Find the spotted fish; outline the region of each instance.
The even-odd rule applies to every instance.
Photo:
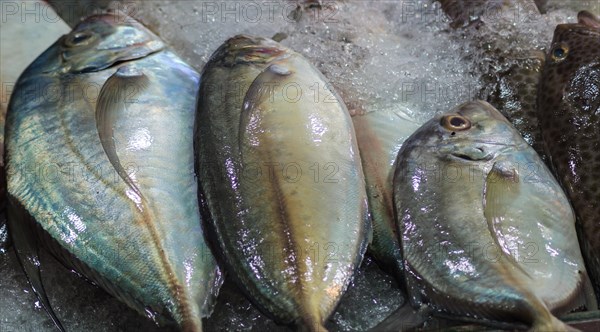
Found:
[[[160,39],[136,21],[119,12],[90,17],[76,26],[72,32],[62,37],[34,61],[19,78],[9,105],[6,130],[6,150],[8,193],[10,197],[8,225],[15,247],[34,290],[52,315],[50,304],[44,292],[36,257],[40,244],[49,249],[59,260],[78,271],[139,312],[159,323],[170,324],[187,331],[202,331],[201,318],[209,315],[221,281],[221,274],[203,238],[197,198],[197,185],[194,174],[192,141],[195,98],[199,84],[199,75],[166,47]]]
[[[579,24],[561,24],[556,27],[551,47],[548,53],[539,92],[539,117],[545,145],[557,175],[573,204],[581,228],[580,239],[588,268],[591,274],[597,296],[600,295],[600,223],[597,218],[600,214],[600,170],[598,166],[600,162],[600,133],[598,129],[600,124],[600,24],[590,12],[582,12],[578,15]]]
[[[325,93],[318,99],[308,93],[311,85],[325,86],[326,80],[303,56],[271,40],[241,35],[227,40],[212,56],[202,73],[196,122],[195,147],[201,197],[206,215],[210,216],[212,236],[228,270],[248,297],[266,313],[281,323],[293,324],[304,329],[321,331],[346,289],[365,251],[370,231],[364,178],[352,121],[344,104],[333,90]]]
[[[487,102],[475,101],[460,105],[448,113],[438,116],[426,123],[406,141],[399,153],[394,178],[394,198],[406,272],[406,281],[411,302],[415,308],[428,308],[437,316],[479,323],[507,329],[528,328],[537,331],[562,331],[571,329],[554,316],[566,313],[588,301],[593,303],[595,299],[585,296],[584,289],[589,283],[576,236],[574,215],[566,196],[543,162],[507,120]]]

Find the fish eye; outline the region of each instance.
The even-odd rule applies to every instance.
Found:
[[[554,47],[551,51],[551,57],[553,61],[558,62],[565,60],[567,58],[569,50],[567,46],[562,44],[559,44]]]
[[[94,34],[90,31],[80,31],[82,32],[77,32],[68,36],[66,40],[66,45],[71,47],[83,45],[87,44],[92,38]]]
[[[460,115],[448,115],[443,117],[441,121],[441,125],[445,128],[451,131],[460,131],[470,129],[471,125],[470,121],[466,118]]]

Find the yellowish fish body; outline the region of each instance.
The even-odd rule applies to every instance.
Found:
[[[291,323],[310,330],[323,330],[325,322],[337,305],[364,253],[370,228],[367,216],[365,186],[352,123],[345,107],[333,91],[316,102],[308,87],[316,85],[325,86],[325,78],[300,55],[272,41],[248,36],[237,36],[227,41],[213,55],[202,75],[195,138],[198,173],[203,199],[212,220],[211,228],[227,266],[243,289],[257,305],[280,322]]]

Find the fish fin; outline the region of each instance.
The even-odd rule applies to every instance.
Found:
[[[96,107],[96,123],[97,129],[102,146],[109,160],[115,169],[117,173],[140,198],[142,197],[140,190],[134,181],[127,173],[120,162],[117,151],[114,134],[114,127],[120,113],[126,112],[129,103],[137,102],[132,97],[144,91],[149,85],[149,79],[144,73],[132,66],[125,66],[118,69],[104,84],[99,94]]]
[[[274,90],[277,82],[294,73],[284,65],[277,63],[273,63],[264,69],[254,80],[251,84],[244,98],[243,109],[245,112],[250,111],[256,107],[256,104],[259,104],[265,101],[266,97],[273,98]]]
[[[415,309],[407,302],[400,307],[376,326],[369,331],[372,332],[402,331],[418,327],[425,323],[431,316],[431,311],[428,306],[424,306],[419,309]]]
[[[513,256],[505,251],[509,249],[503,247],[498,239],[504,237],[502,230],[496,226],[501,224],[506,215],[506,209],[517,196],[520,189],[518,170],[507,163],[500,161],[494,164],[486,179],[484,199],[484,214],[487,220],[488,228],[496,245],[501,249],[502,256],[516,268],[528,277],[532,278],[516,260]]]
[[[284,66],[277,63],[273,63],[262,71],[254,80],[249,87],[243,100],[239,126],[239,135],[240,139],[246,138],[245,133],[249,126],[253,125],[251,121],[260,121],[259,117],[253,117],[253,115],[260,110],[260,105],[264,105],[267,100],[270,99],[274,101],[275,95],[274,91],[278,83],[277,82],[282,80],[294,73]],[[244,151],[241,147],[244,142],[240,141],[240,151]]]
[[[577,16],[578,22],[580,24],[582,24],[595,29],[600,29],[600,21],[595,15],[588,11],[584,10],[579,12]]]
[[[31,221],[31,217],[19,203],[14,198],[9,198],[7,213],[7,222],[19,262],[26,276],[33,291],[47,313],[57,328],[61,331],[65,331],[62,325],[53,310],[44,288],[41,276],[38,243],[33,231],[30,226]]]

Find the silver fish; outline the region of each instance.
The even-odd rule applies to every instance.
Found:
[[[368,249],[381,266],[391,273],[402,283],[403,277],[402,256],[396,228],[393,201],[393,183],[394,166],[397,155],[404,141],[419,127],[419,123],[403,115],[401,111],[395,112],[391,110],[383,109],[362,114],[356,114],[352,117],[362,160],[369,202],[369,208],[372,219],[373,240]]]
[[[576,236],[574,215],[566,196],[541,159],[504,117],[487,102],[475,101],[458,106],[449,113],[436,117],[425,124],[410,137],[399,152],[394,180],[394,196],[410,300],[414,307],[430,307],[434,314],[506,328],[532,328],[537,331],[571,329],[554,316],[566,313],[587,301],[593,305],[594,299],[581,290],[590,286]]]
[[[46,308],[51,312],[35,262],[39,243],[43,243],[60,259],[142,314],[160,323],[173,323],[182,330],[202,331],[201,318],[208,316],[222,280],[221,275],[203,237],[197,199],[197,184],[194,176],[192,135],[196,95],[200,76],[166,47],[159,38],[134,20],[119,12],[89,17],[60,39],[34,61],[19,78],[9,106],[6,130],[6,151],[9,203],[9,229],[24,268],[34,289]],[[36,221],[32,226],[29,222],[30,217]]]
[[[201,197],[211,218],[211,228],[227,268],[250,299],[265,312],[279,321],[312,330],[323,330],[325,322],[337,305],[361,260],[367,244],[370,227],[362,168],[351,118],[335,91],[324,92],[325,78],[301,55],[271,40],[247,36],[236,36],[226,41],[212,56],[202,74],[196,122],[195,147]],[[319,100],[308,93],[314,85],[322,87]]]

